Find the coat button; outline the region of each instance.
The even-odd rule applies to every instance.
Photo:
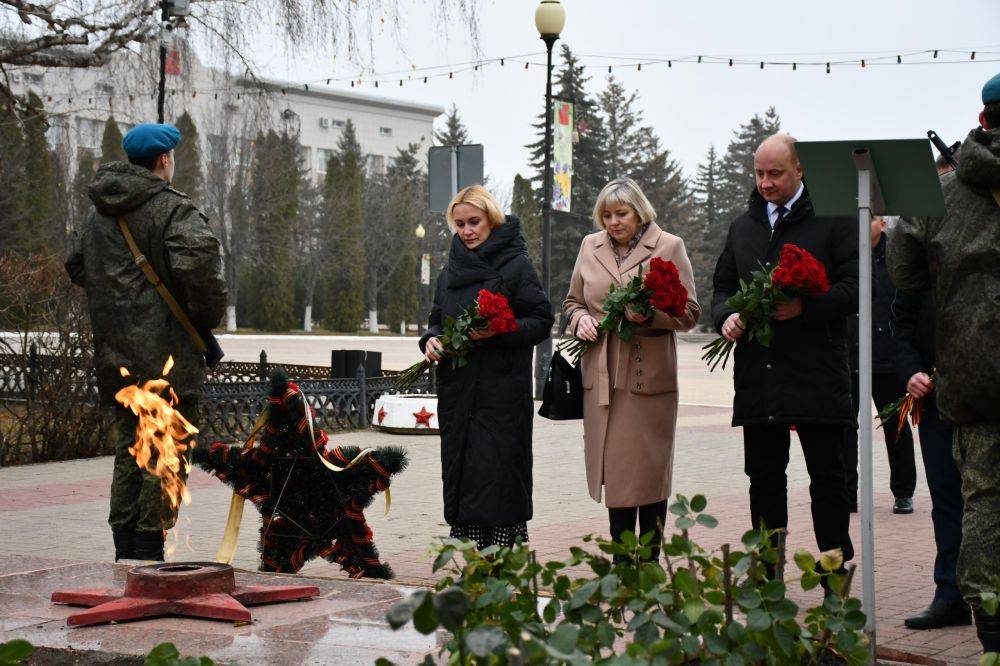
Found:
[[[637,376],[641,376],[643,373],[642,369],[637,369],[635,373]]]
[[[773,422],[775,420],[774,417],[775,416],[768,416],[768,420],[769,422]]]
[[[768,363],[766,365],[766,369],[770,370],[771,368],[772,370],[772,364]]]
[[[636,356],[635,359],[636,362],[640,362],[642,361],[642,357],[640,356]]]
[[[636,384],[636,390],[642,390],[643,388],[643,384],[641,383]]]

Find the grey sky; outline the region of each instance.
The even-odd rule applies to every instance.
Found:
[[[638,90],[644,117],[691,176],[711,143],[723,151],[734,126],[771,105],[777,107],[785,129],[803,140],[821,139],[922,137],[932,127],[949,143],[963,138],[977,122],[982,84],[1000,69],[1000,53],[1000,0],[838,0],[834,2],[803,0],[675,2],[671,0],[564,0],[568,18],[562,38],[578,54],[651,56],[796,54],[787,58],[810,59],[809,52],[903,52],[929,48],[977,47],[976,64],[904,65],[834,68],[829,76],[822,68],[734,67],[686,64],[644,66],[641,71],[617,67],[614,74],[631,90]],[[526,143],[535,139],[534,123],[543,103],[544,68],[508,65],[493,65],[477,74],[469,72],[424,83],[361,88],[366,92],[447,106],[455,101],[474,141],[485,144],[486,171],[507,186],[516,172],[528,173]],[[471,60],[472,54],[460,23],[450,24],[446,35],[434,25],[436,18],[423,2],[402,0],[405,57],[389,30],[375,42],[375,67],[382,71]],[[533,23],[534,0],[487,0],[481,3],[481,55],[485,58],[543,51]],[[336,62],[319,52],[288,55],[277,50],[271,59],[255,54],[266,74],[296,81],[357,74],[359,66]],[[585,59],[601,66],[588,70],[594,93],[604,86],[608,60]]]

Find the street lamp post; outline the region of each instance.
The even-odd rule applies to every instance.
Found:
[[[545,105],[544,168],[542,219],[542,286],[551,303],[551,242],[552,150],[552,50],[565,24],[565,10],[558,0],[542,0],[535,11],[535,24],[541,38],[546,45],[547,55]],[[541,396],[552,354],[552,338],[547,338],[537,347],[535,379],[535,396]]]
[[[417,308],[417,326],[419,335],[423,335],[425,326],[423,312],[424,291],[423,276],[423,240],[427,232],[421,223],[413,230],[417,239],[418,259],[418,276],[417,293],[418,299]]]
[[[159,4],[161,12],[161,22],[159,56],[159,76],[157,106],[157,123],[163,123],[165,116],[164,111],[166,63],[168,53],[167,40],[175,26],[171,19],[176,19],[177,27],[186,27],[183,18],[189,14],[189,0],[161,0]]]

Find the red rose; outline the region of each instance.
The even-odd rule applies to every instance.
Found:
[[[772,283],[777,286],[782,287],[788,287],[791,283],[791,276],[789,270],[780,264],[775,270],[772,277]]]

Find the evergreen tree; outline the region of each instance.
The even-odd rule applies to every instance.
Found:
[[[4,100],[0,103],[0,249],[19,249],[22,228],[20,198],[24,187],[24,165],[25,143],[16,107],[10,101]]]
[[[641,113],[638,109],[638,93],[634,92],[629,94],[621,83],[609,74],[606,87],[597,98],[605,133],[605,162],[608,179],[623,177],[631,177],[641,163],[644,137],[640,135],[641,125]]]
[[[365,301],[365,269],[364,224],[361,199],[363,164],[361,150],[353,123],[348,119],[338,144],[338,150],[330,160],[324,184],[323,258],[325,262],[323,280],[323,311],[326,327],[338,331],[355,332],[364,317]]]
[[[574,104],[575,141],[573,147],[573,169],[570,212],[553,211],[551,225],[551,301],[559,304],[568,290],[569,280],[583,237],[595,229],[591,216],[596,196],[609,179],[605,154],[606,134],[595,100],[585,91],[588,80],[584,66],[565,43],[561,47],[562,68],[554,75],[554,98]],[[536,200],[540,211],[542,203],[544,165],[544,110],[535,126],[539,139],[525,147],[531,151],[530,163],[535,173]],[[539,99],[540,107],[545,99]]]
[[[175,172],[172,187],[190,196],[196,205],[203,205],[204,185],[204,180],[200,147],[200,140],[197,128],[190,114],[186,110],[178,119],[175,125],[181,134],[181,140],[175,150]]]
[[[780,119],[774,107],[770,107],[762,117],[756,114],[746,123],[742,124],[736,129],[719,166],[720,200],[720,208],[725,218],[731,221],[745,209],[748,196],[756,185],[753,164],[753,156],[756,149],[765,138],[779,132],[781,128]]]
[[[61,254],[65,235],[65,211],[60,211],[58,205],[62,198],[59,191],[62,185],[59,181],[55,157],[48,144],[46,137],[48,123],[41,99],[33,92],[29,92],[22,119],[25,152],[24,159],[25,186],[22,191],[22,222],[21,245],[26,251],[46,255]]]
[[[127,157],[122,146],[123,136],[113,115],[106,120],[102,137],[101,146],[101,155],[100,159],[102,163],[117,161],[127,161]]]
[[[441,146],[453,146],[469,144],[470,141],[467,129],[462,122],[458,113],[457,106],[453,103],[452,107],[447,113],[445,119],[445,127],[444,131],[435,131],[434,136],[435,144]]]
[[[388,210],[393,219],[398,248],[393,248],[396,260],[385,290],[385,320],[391,331],[397,331],[402,322],[415,323],[417,319],[419,274],[418,254],[422,243],[415,237],[415,231],[421,217],[421,205],[426,206],[418,192],[423,180],[417,155],[420,148],[419,144],[410,144],[405,148],[399,148],[393,164],[388,170],[387,177],[389,200]]]
[[[516,174],[514,178],[511,207],[511,214],[520,219],[522,227],[522,232],[528,247],[529,256],[537,273],[541,275],[542,259],[541,217],[536,198],[530,181],[524,178],[520,174]]]
[[[294,226],[298,210],[298,194],[301,177],[299,162],[299,145],[296,137],[276,133],[272,130],[258,136],[254,158],[250,194],[250,213],[255,234],[252,262],[248,265],[244,283],[245,307],[241,308],[241,318],[252,327],[275,331],[287,331],[295,326],[293,275],[295,264]]]
[[[690,235],[685,238],[694,273],[697,290],[702,311],[702,323],[711,324],[712,279],[716,262],[722,249],[730,220],[725,219],[720,208],[722,197],[719,177],[720,163],[715,147],[711,146],[698,170],[693,183],[696,203],[695,227]]]

